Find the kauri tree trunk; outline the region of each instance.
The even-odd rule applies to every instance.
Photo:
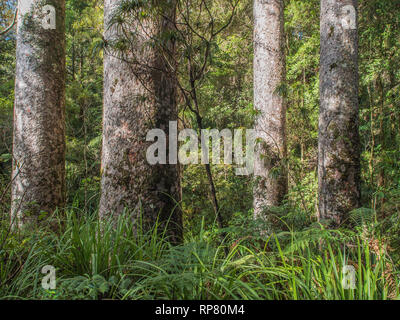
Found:
[[[321,220],[325,220],[333,227],[337,227],[345,221],[348,213],[352,210],[359,207],[360,195],[360,156],[358,90],[358,47],[357,24],[357,0],[321,0],[321,26],[320,87],[319,149],[318,156],[319,196],[319,216]]]
[[[14,223],[23,226],[34,224],[58,208],[62,208],[65,201],[65,0],[51,0],[44,2],[40,0],[19,0],[18,5],[19,9],[17,27],[16,75],[15,94],[13,148],[12,200],[12,219]],[[44,5],[51,6],[54,10],[45,10]],[[55,21],[54,30],[50,25]]]
[[[287,192],[287,174],[284,163],[286,155],[286,104],[283,90],[286,77],[284,45],[284,0],[254,0],[254,102],[257,113],[255,124],[255,130],[260,138],[255,151],[255,164],[254,171],[255,175],[254,198],[254,211],[255,217],[265,217],[271,207],[280,205]]]
[[[149,226],[154,225],[158,217],[163,226],[169,220],[167,232],[172,242],[178,242],[182,237],[182,223],[181,212],[177,204],[180,200],[180,172],[178,164],[166,164],[150,165],[146,159],[147,148],[155,142],[146,142],[146,134],[153,129],[163,129],[168,138],[169,121],[177,121],[178,115],[176,96],[176,82],[156,47],[145,44],[160,32],[164,32],[170,28],[175,15],[175,6],[172,6],[170,17],[157,21],[142,21],[124,27],[135,33],[135,39],[129,42],[135,44],[127,54],[119,54],[116,49],[111,48],[106,51],[104,59],[104,104],[103,127],[102,168],[100,217],[119,216],[124,209],[142,211],[144,225]],[[125,37],[126,33],[121,32],[122,28],[116,25],[107,28],[120,1],[106,0],[104,6],[105,40],[112,44]],[[174,52],[174,43],[170,41],[163,46]]]

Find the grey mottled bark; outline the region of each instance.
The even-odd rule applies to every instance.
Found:
[[[282,161],[286,156],[286,103],[282,91],[286,76],[284,46],[284,0],[254,0],[254,100],[255,108],[258,112],[255,123],[255,129],[263,141],[256,145],[255,162],[254,211],[255,217],[263,217],[271,206],[279,206],[287,192],[287,175]]]
[[[337,226],[344,222],[348,213],[359,206],[360,192],[360,145],[358,127],[358,43],[356,15],[351,13],[357,9],[357,0],[321,0],[321,50],[320,73],[320,108],[319,131],[319,162],[318,166],[319,186],[319,214],[321,219],[330,220],[333,226]]]
[[[40,211],[51,213],[58,207],[63,207],[65,200],[65,25],[65,0],[50,0],[45,2],[37,0],[19,0],[17,43],[17,51],[14,120],[13,155],[12,209],[13,218],[20,226],[38,222],[37,218]],[[56,29],[43,29],[42,19],[46,14],[42,14],[43,4],[52,5],[56,10]]]
[[[160,222],[165,222],[170,218],[169,230],[168,234],[173,237],[172,241],[180,241],[182,229],[181,213],[175,202],[180,201],[179,174],[179,165],[150,165],[146,159],[147,148],[154,142],[146,142],[146,134],[152,129],[159,128],[168,134],[169,121],[177,121],[176,84],[173,76],[168,72],[163,59],[155,48],[144,44],[158,33],[170,27],[168,20],[164,20],[160,23],[144,21],[128,27],[137,34],[130,53],[119,55],[113,50],[106,51],[104,65],[104,104],[103,127],[102,172],[100,210],[100,216],[104,218],[110,215],[118,215],[125,209],[143,209],[143,220],[146,225],[153,225],[160,214]],[[106,0],[104,9],[105,19],[105,25],[107,26],[119,1]],[[114,25],[105,32],[105,39],[110,42],[123,36]],[[172,53],[175,45],[170,41],[167,45]]]

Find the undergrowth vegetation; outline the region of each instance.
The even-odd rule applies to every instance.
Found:
[[[228,230],[219,230],[216,224],[206,227],[205,223],[201,224],[200,232],[195,235],[188,233],[183,244],[172,247],[158,225],[146,233],[142,230],[140,221],[134,222],[128,211],[120,217],[117,224],[99,222],[96,215],[82,215],[71,209],[61,220],[61,213],[54,216],[64,231],[60,235],[43,227],[27,234],[10,232],[6,222],[2,225],[0,239],[0,298],[5,299],[280,299],[395,299],[399,296],[398,256],[394,254],[395,239],[384,238],[388,228],[399,228],[393,221],[375,221],[371,212],[359,211],[352,214],[354,224],[352,230],[328,230],[321,224],[311,223],[300,231],[289,217],[276,215],[278,230],[270,235],[262,235],[255,226],[261,224],[251,218],[234,220]],[[41,285],[44,275],[40,272],[46,264],[56,267],[56,290],[44,290]],[[355,287],[347,289],[344,266],[353,266],[355,271]],[[221,233],[228,234],[222,243]]]
[[[206,170],[200,165],[182,165],[182,207],[185,239],[181,245],[172,247],[159,225],[144,233],[140,220],[133,223],[129,211],[120,217],[118,223],[99,222],[97,211],[100,195],[103,98],[103,1],[87,0],[67,0],[66,5],[66,185],[67,209],[45,220],[61,227],[59,234],[44,226],[20,233],[11,230],[9,220],[11,199],[13,110],[14,100],[16,49],[15,32],[0,38],[0,299],[319,299],[397,299],[399,295],[400,231],[400,71],[400,18],[398,1],[359,0],[359,35],[360,115],[362,208],[349,213],[346,223],[336,231],[325,227],[328,222],[317,220],[318,183],[317,179],[318,144],[320,43],[320,0],[285,1],[285,24],[287,80],[282,89],[288,104],[287,121],[288,156],[286,164],[289,180],[289,190],[283,206],[273,209],[268,224],[269,235],[264,233],[266,221],[253,220],[253,179],[249,176],[237,176],[233,165],[212,164],[211,168],[222,217],[227,226],[221,230],[216,222]],[[207,72],[197,89],[205,128],[227,129],[252,128],[255,114],[253,100],[253,1],[240,1],[236,14],[229,27],[216,37],[211,46]],[[17,0],[0,1],[0,26],[2,30],[12,21]],[[48,265],[56,267],[56,290],[44,290],[42,268]],[[188,128],[197,128],[196,118],[180,101],[180,117]],[[347,290],[347,273],[342,271],[350,266],[355,272],[355,287]],[[202,46],[195,42],[194,50],[201,51]],[[199,8],[193,7],[193,14],[197,15]],[[230,1],[216,1],[226,6]]]

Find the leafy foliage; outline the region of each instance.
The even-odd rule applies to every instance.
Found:
[[[0,212],[0,298],[81,299],[392,299],[398,298],[400,250],[400,183],[399,16],[398,1],[359,0],[360,133],[362,144],[362,208],[349,213],[346,227],[333,231],[325,228],[324,221],[317,221],[317,155],[319,92],[319,0],[285,1],[285,21],[287,65],[287,81],[278,89],[288,100],[288,166],[290,189],[285,204],[272,210],[269,223],[273,224],[273,232],[269,237],[260,232],[265,221],[252,219],[252,182],[250,177],[236,176],[232,165],[215,165],[211,167],[226,228],[217,227],[205,170],[200,164],[183,167],[182,185],[185,241],[181,246],[173,247],[157,232],[142,233],[139,222],[132,222],[127,211],[114,228],[112,224],[100,225],[96,214],[99,191],[102,112],[102,76],[103,38],[102,3],[98,1],[67,0],[67,182],[68,208],[65,215],[56,216],[65,231],[59,235],[43,229],[34,234],[18,234],[11,232],[9,222],[9,185],[11,177],[12,129],[15,58],[15,36],[12,32],[0,38]],[[252,127],[253,112],[252,71],[253,48],[252,25],[252,0],[239,0],[232,22],[208,43],[201,38],[209,34],[210,16],[196,4],[186,17],[191,19],[195,31],[186,29],[180,34],[163,34],[163,38],[175,37],[177,41],[180,83],[187,89],[190,81],[187,72],[189,56],[193,57],[192,66],[196,71],[201,70],[208,44],[209,50],[206,66],[196,88],[204,128],[231,129]],[[217,28],[225,24],[231,5],[229,0],[207,1]],[[120,14],[128,21],[140,7],[143,19],[149,14],[157,14],[147,9],[149,1],[124,1]],[[42,265],[57,266],[57,290],[44,291],[40,286]],[[342,265],[353,265],[356,271],[357,288],[353,290],[343,289]],[[16,1],[5,1],[0,6],[0,30],[9,25]],[[195,117],[186,107],[184,99],[180,97],[180,117],[186,127],[198,129]],[[181,11],[186,3],[198,3],[202,1],[179,1]]]

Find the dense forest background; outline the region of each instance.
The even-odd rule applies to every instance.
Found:
[[[362,207],[349,214],[346,227],[335,230],[326,229],[317,218],[318,188],[317,164],[318,150],[320,19],[320,0],[285,1],[285,44],[287,80],[281,90],[288,102],[287,125],[289,190],[282,206],[273,208],[274,233],[267,237],[257,231],[261,222],[252,218],[253,177],[236,176],[233,165],[211,165],[221,215],[226,224],[222,230],[217,224],[205,168],[201,165],[183,165],[182,184],[182,204],[185,243],[174,248],[151,233],[130,243],[128,225],[116,231],[111,229],[101,240],[96,237],[96,214],[100,197],[103,90],[103,3],[96,0],[68,0],[66,14],[67,63],[66,104],[67,150],[66,154],[67,210],[66,234],[61,237],[48,232],[10,237],[6,227],[10,210],[10,196],[15,68],[15,35],[13,31],[0,37],[0,201],[4,227],[0,242],[0,297],[55,298],[158,298],[207,299],[211,298],[294,299],[397,298],[399,279],[397,271],[400,256],[400,223],[399,216],[400,194],[400,47],[400,0],[359,0],[359,90],[362,181]],[[255,114],[253,104],[253,5],[251,0],[240,0],[231,23],[212,40],[209,64],[197,91],[204,128],[232,129],[252,127]],[[37,271],[44,264],[56,265],[61,281],[56,290],[45,291],[27,280],[41,278]],[[359,284],[353,291],[341,288],[340,267],[347,263],[355,267]],[[0,5],[0,30],[5,29],[14,19],[15,1],[3,1]],[[214,19],[224,21],[229,8],[229,1],[217,0],[212,5]],[[188,127],[197,128],[196,118],[184,105],[184,101],[178,99],[180,116]],[[201,51],[202,42],[194,36],[193,49]],[[118,232],[121,238],[118,246],[111,246]],[[194,3],[191,8],[195,13],[198,8]]]

